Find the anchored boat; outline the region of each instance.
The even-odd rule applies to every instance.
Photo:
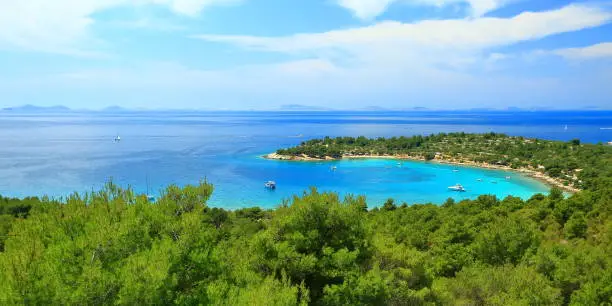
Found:
[[[265,183],[264,186],[269,189],[276,189],[276,182],[272,181],[269,181]]]
[[[466,191],[464,187],[460,184],[457,184],[453,186],[449,186],[448,189],[453,191],[464,192]]]

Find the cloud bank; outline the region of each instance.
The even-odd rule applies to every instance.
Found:
[[[85,46],[99,45],[100,41],[90,33],[90,28],[95,22],[93,14],[118,7],[131,8],[146,6],[160,6],[165,7],[176,14],[192,17],[198,16],[204,9],[211,6],[236,4],[240,0],[1,0],[0,5],[0,48],[13,48],[54,53],[62,53],[76,55],[83,55],[95,53]]]
[[[393,4],[418,5],[424,6],[443,7],[454,5],[468,5],[470,16],[475,17],[480,17],[489,12],[493,11],[517,0],[337,0],[337,4],[353,13],[355,17],[365,20],[370,20],[382,14]]]

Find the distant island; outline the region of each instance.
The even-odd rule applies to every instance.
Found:
[[[345,112],[368,113],[397,113],[434,112],[485,113],[506,113],[529,112],[558,112],[569,111],[569,109],[531,108],[510,107],[504,108],[467,108],[463,109],[459,108],[455,109],[433,108],[421,106],[405,107],[387,107],[373,106],[342,108],[334,108],[321,106],[298,104],[286,104],[275,107],[268,107],[245,109],[211,108],[157,108],[133,107],[114,105],[106,106],[102,108],[73,108],[63,105],[43,106],[28,104],[24,105],[4,107],[0,109],[0,113],[4,112],[27,113],[103,113],[111,114],[116,113],[137,113],[183,112],[188,112],[192,113],[205,112],[274,112]],[[575,109],[577,111],[587,111],[591,112],[610,111],[610,110],[589,107],[583,108]]]
[[[325,107],[313,106],[309,105],[295,104],[284,104],[286,105],[282,105],[277,109],[280,111],[332,111],[335,109]]]
[[[592,187],[596,176],[602,174],[612,177],[612,148],[603,145],[583,144],[578,139],[567,142],[552,141],[509,136],[497,133],[476,134],[456,133],[442,133],[436,135],[369,139],[365,137],[345,137],[316,139],[303,142],[298,146],[279,150],[264,157],[271,159],[309,161],[307,160],[331,160],[347,158],[386,158],[428,161],[487,168],[518,171],[557,187],[573,192]]]
[[[38,106],[27,104],[26,105],[14,107],[7,107],[2,109],[2,111],[19,112],[64,112],[71,111],[71,109],[65,106],[60,105],[50,106]]]

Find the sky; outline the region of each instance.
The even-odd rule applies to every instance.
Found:
[[[294,104],[340,109],[356,109],[369,107],[402,108],[424,107],[442,109],[522,107],[527,108],[579,109],[587,108],[612,109],[612,1],[520,0],[18,0],[0,0],[0,107],[30,104],[43,106],[64,105],[72,108],[100,109],[110,106],[157,109],[275,109]]]

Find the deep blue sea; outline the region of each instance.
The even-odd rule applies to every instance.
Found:
[[[167,184],[185,185],[205,178],[216,186],[210,205],[228,208],[257,206],[274,207],[284,199],[315,186],[319,189],[367,196],[369,207],[377,206],[390,197],[410,203],[441,203],[450,196],[456,199],[473,198],[481,194],[494,194],[502,198],[511,194],[525,198],[548,189],[545,185],[514,173],[452,166],[421,162],[404,162],[400,165],[393,160],[349,160],[330,162],[295,162],[264,160],[260,156],[282,147],[297,145],[303,140],[327,136],[394,136],[448,132],[502,132],[507,134],[558,140],[580,139],[590,143],[612,141],[612,124],[612,111],[500,112],[431,112],[427,111],[411,112],[148,112],[28,114],[8,111],[0,111],[0,194],[10,196],[49,195],[55,197],[98,189],[110,179],[123,186],[132,186],[137,192],[156,194]],[[460,193],[448,191],[446,187],[457,183],[464,185],[468,192]],[[264,182],[268,180],[275,180],[279,187],[274,191],[265,190]],[[116,135],[121,135],[121,142],[113,142]],[[335,172],[330,169],[333,164],[338,168]]]

